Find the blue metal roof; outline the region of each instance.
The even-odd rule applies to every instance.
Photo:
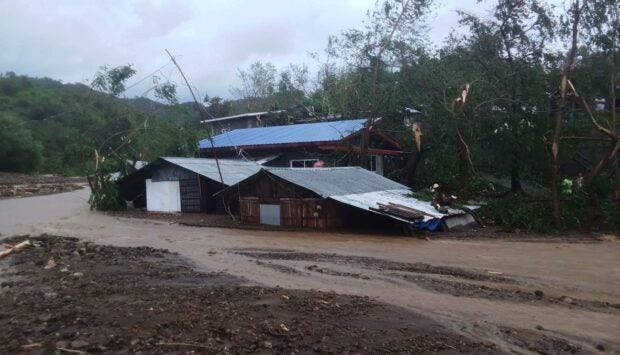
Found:
[[[300,143],[321,142],[329,142],[338,141],[362,129],[367,119],[352,119],[354,120],[331,121],[325,122],[254,128],[238,129],[217,135],[213,137],[213,147],[208,139],[204,139],[199,142],[199,149],[242,147],[245,146]]]

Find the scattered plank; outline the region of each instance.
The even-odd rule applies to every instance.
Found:
[[[219,349],[211,346],[200,344],[187,343],[177,342],[171,342],[167,343],[163,342],[160,342],[156,344],[158,345],[169,346],[182,346],[195,347],[202,348],[219,351]]]
[[[85,351],[69,349],[60,347],[56,347],[57,350],[70,353],[81,354],[88,354]]]
[[[0,259],[1,259],[13,253],[21,250],[29,246],[33,246],[29,239],[25,241],[20,243],[6,250],[0,252]]]

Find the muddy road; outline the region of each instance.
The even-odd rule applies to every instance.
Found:
[[[11,257],[0,297],[0,352],[5,353],[40,353],[67,352],[168,354],[193,352],[218,353],[287,353],[310,352],[347,354],[354,353],[453,353],[455,349],[474,353],[494,353],[498,350],[493,344],[474,341],[446,329],[429,318],[392,306],[378,303],[363,297],[313,291],[293,290],[247,285],[247,281],[227,274],[198,272],[180,258],[164,250],[146,247],[128,248],[95,245],[68,238],[46,235],[38,237],[27,237],[36,245]],[[582,349],[559,339],[521,334],[518,339],[528,343],[535,343],[539,350],[548,351],[558,344],[564,349],[578,351]],[[20,242],[26,238],[18,237],[7,241]]]
[[[620,353],[620,242],[566,243],[541,243],[483,240],[460,240],[428,241],[399,237],[289,232],[278,232],[188,227],[162,221],[121,218],[90,212],[86,203],[87,189],[64,194],[0,201],[0,232],[4,236],[27,233],[34,235],[45,233],[78,238],[96,243],[126,247],[145,246],[168,249],[191,261],[198,272],[221,272],[242,278],[250,285],[327,292],[365,297],[405,309],[435,322],[445,330],[480,344],[492,344],[498,352],[597,352]],[[549,342],[557,345],[549,349]]]

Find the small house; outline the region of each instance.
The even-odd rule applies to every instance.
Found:
[[[213,196],[216,192],[237,183],[259,171],[261,166],[256,163],[237,160],[221,159],[181,158],[171,157],[161,157],[131,174],[117,181],[120,194],[124,200],[133,202],[134,207],[146,207],[147,211],[164,212],[189,212],[222,213],[229,208],[236,209],[238,201],[234,200],[232,205],[220,197]]]
[[[291,168],[264,168],[255,174],[220,192],[216,195],[236,195],[239,202],[239,215],[242,222],[291,227],[328,228],[341,227],[358,227],[384,229],[408,227],[418,223],[434,223],[445,230],[462,225],[475,224],[473,217],[464,211],[450,208],[447,214],[440,213],[428,202],[418,200],[410,196],[410,190],[405,186],[359,167],[336,167],[299,169]]]
[[[200,156],[207,158],[219,157],[230,158],[243,157],[247,159],[262,160],[264,165],[274,167],[303,168],[309,168],[321,166],[343,166],[360,165],[356,158],[360,150],[361,136],[367,122],[366,118],[351,120],[329,121],[313,123],[295,124],[279,126],[249,128],[232,130],[215,136],[210,140],[205,138],[199,142]],[[399,144],[375,126],[371,129],[369,146],[367,151],[369,170],[381,175],[392,166],[401,166],[404,152]]]

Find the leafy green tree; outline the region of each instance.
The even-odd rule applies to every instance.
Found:
[[[24,126],[24,123],[14,115],[0,112],[0,170],[4,171],[27,172],[25,173],[36,171],[41,161],[41,147],[39,143],[35,141],[30,130]]]

